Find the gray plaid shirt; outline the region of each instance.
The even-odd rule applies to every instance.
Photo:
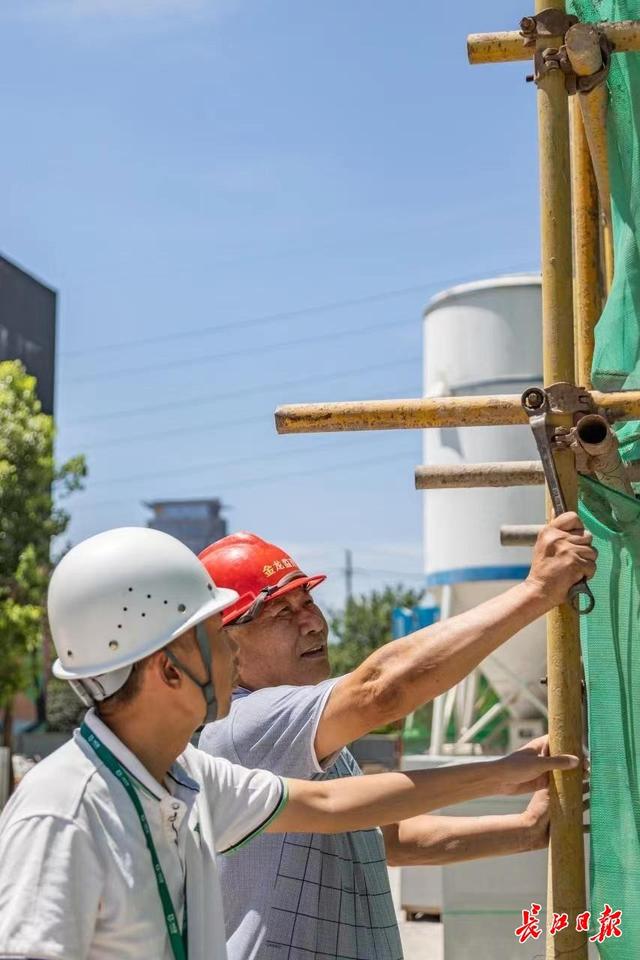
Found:
[[[331,835],[311,834],[263,834],[232,855],[218,857],[230,960],[402,960],[402,948],[389,886],[382,833],[376,829]],[[329,760],[325,770],[318,764],[314,749],[315,732],[327,698],[336,679],[313,686],[268,688],[251,693],[243,688],[235,691],[230,716],[206,727],[200,739],[200,748],[248,767],[267,769],[286,778],[325,779],[362,774],[353,756],[346,748]]]

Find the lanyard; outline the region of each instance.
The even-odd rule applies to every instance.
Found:
[[[144,812],[137,790],[131,781],[131,775],[121,765],[109,749],[96,737],[87,724],[83,722],[80,732],[99,758],[121,783],[129,796],[139,818],[151,859],[165,919],[168,934],[175,960],[187,960],[186,924],[186,898],[185,896],[184,930],[181,935],[178,926],[177,918],[163,872],[152,837],[150,825]]]

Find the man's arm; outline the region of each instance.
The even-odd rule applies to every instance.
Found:
[[[471,860],[520,853],[544,848],[548,843],[549,813],[549,796],[547,788],[535,792],[526,810],[521,813],[472,817],[424,815],[383,827],[387,860],[390,866],[445,865]]]
[[[530,574],[524,582],[471,610],[387,644],[372,654],[354,671],[336,684],[330,695],[317,728],[315,745],[317,758],[321,761],[352,741],[378,727],[400,719],[455,685],[510,637],[566,599],[569,588],[583,577],[591,577],[595,571],[596,554],[591,545],[591,535],[585,532],[576,513],[567,513],[551,522],[539,535],[534,552]]]
[[[393,773],[356,777],[347,777],[334,780],[288,781],[289,795],[288,803],[267,828],[268,832],[332,833],[368,829],[413,818],[431,810],[483,796],[527,792],[545,787],[549,770],[577,768],[579,758],[566,755],[551,757],[541,754],[545,749],[546,738],[541,738],[525,748],[498,760],[457,765],[410,773]]]

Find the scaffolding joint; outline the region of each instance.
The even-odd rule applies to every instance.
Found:
[[[555,38],[560,37],[564,38],[570,27],[579,22],[579,18],[557,8],[547,8],[534,15],[524,17],[521,21],[520,32],[523,38],[525,47],[531,47],[535,45],[537,40],[543,38]]]

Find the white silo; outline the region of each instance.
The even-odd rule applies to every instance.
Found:
[[[534,275],[516,275],[465,284],[441,293],[430,302],[424,313],[424,395],[431,396],[520,394],[526,386],[541,383],[541,279]],[[439,600],[444,615],[453,615],[469,609],[526,577],[531,557],[531,548],[501,547],[499,533],[501,524],[541,523],[544,517],[544,492],[542,487],[432,490],[424,494],[424,549],[427,584]],[[520,633],[484,662],[481,668],[513,718],[540,718],[546,696],[540,680],[545,674],[545,621],[540,621]],[[471,427],[424,431],[424,463],[429,465],[538,459],[529,428],[505,427]],[[470,698],[467,693],[467,724],[471,722]]]

